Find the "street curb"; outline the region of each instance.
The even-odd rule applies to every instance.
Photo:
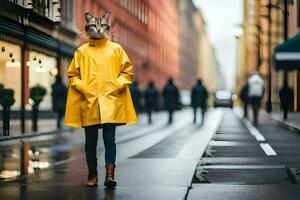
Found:
[[[267,118],[268,117],[279,124],[280,125],[291,130],[296,132],[296,133],[300,135],[300,130],[299,128],[287,123],[275,118],[276,117],[274,117],[270,115],[266,114]]]
[[[296,132],[296,133],[300,135],[300,130],[299,128],[292,125],[286,122],[283,122],[283,121],[276,118],[272,116],[271,115],[264,112],[262,112],[262,114],[263,116],[268,118],[274,121],[280,125],[291,130]],[[234,111],[237,115],[238,116],[242,119],[242,116],[240,108],[236,108]]]
[[[41,136],[55,134],[69,131],[71,132],[75,130],[71,128],[64,128],[62,129],[53,131],[45,132],[38,132],[29,134],[25,134],[17,136],[1,136],[0,138],[0,142],[7,141],[22,139],[36,137]]]

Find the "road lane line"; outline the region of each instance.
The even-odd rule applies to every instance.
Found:
[[[273,148],[267,143],[261,143],[260,146],[264,151],[267,156],[273,156],[277,155],[277,154]]]
[[[271,145],[265,142],[267,140],[264,137],[257,128],[252,125],[247,119],[243,118],[243,115],[241,109],[235,109],[234,111],[236,115],[240,118],[245,126],[254,137],[255,137],[257,141],[262,142],[261,144],[260,142],[260,146],[264,152],[267,156],[276,156],[277,154],[273,148],[272,149]]]
[[[262,134],[246,119],[244,119],[242,120],[244,124],[250,132],[252,136],[253,135],[256,139],[258,141],[266,141],[266,140]]]

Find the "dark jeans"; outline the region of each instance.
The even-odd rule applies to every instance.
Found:
[[[152,124],[152,108],[149,108],[148,106],[147,110],[148,120],[148,124]]]
[[[283,116],[284,120],[286,120],[288,116],[288,111],[289,105],[287,104],[281,104],[283,111]]]
[[[61,126],[64,115],[64,111],[57,111],[57,129],[61,129]]]
[[[246,118],[247,120],[248,116],[248,103],[243,102],[245,103],[243,103],[244,107],[244,118]]]
[[[173,111],[174,113],[173,109],[169,109],[168,111],[169,115],[168,124],[172,124],[173,120]]]
[[[205,108],[204,107],[200,107],[201,111],[201,125],[203,125],[204,121]],[[194,111],[194,118],[193,122],[196,123],[197,119],[197,107],[193,107]]]
[[[102,133],[105,149],[105,163],[108,164],[115,164],[116,156],[116,152],[115,135],[116,125],[114,124],[104,124],[100,126],[96,125],[88,126],[84,127],[85,131],[85,137],[86,141],[85,146],[86,160],[88,165],[98,166],[97,165],[97,153],[96,153],[98,137],[98,131],[99,127],[102,127],[103,131],[103,135]]]
[[[261,102],[261,98],[259,97],[251,97],[251,104],[253,112],[253,124],[256,125],[258,124],[258,119],[260,107]]]

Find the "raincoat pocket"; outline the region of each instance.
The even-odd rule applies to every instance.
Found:
[[[112,81],[106,81],[106,82],[110,89],[107,95],[112,95],[118,97],[119,97],[121,93],[120,88],[118,88],[118,85]]]
[[[87,84],[83,82],[81,83],[79,87],[79,91],[83,94],[86,99],[91,98],[97,96],[94,94],[97,90],[97,86],[95,82],[96,81],[91,81],[91,82]]]

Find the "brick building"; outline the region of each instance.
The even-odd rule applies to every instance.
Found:
[[[163,0],[158,5],[156,1],[138,0],[113,0],[109,1],[101,0],[77,0],[77,4],[76,8],[77,18],[76,22],[79,30],[79,37],[82,44],[87,40],[84,28],[84,12],[89,11],[95,15],[101,15],[104,11],[109,10],[112,12],[111,23],[111,32],[112,40],[121,44],[126,50],[134,65],[135,75],[135,79],[145,86],[149,80],[154,80],[157,86],[161,89],[165,83],[168,77],[172,77],[177,81],[179,74],[179,52],[178,21],[176,5],[176,0]]]

